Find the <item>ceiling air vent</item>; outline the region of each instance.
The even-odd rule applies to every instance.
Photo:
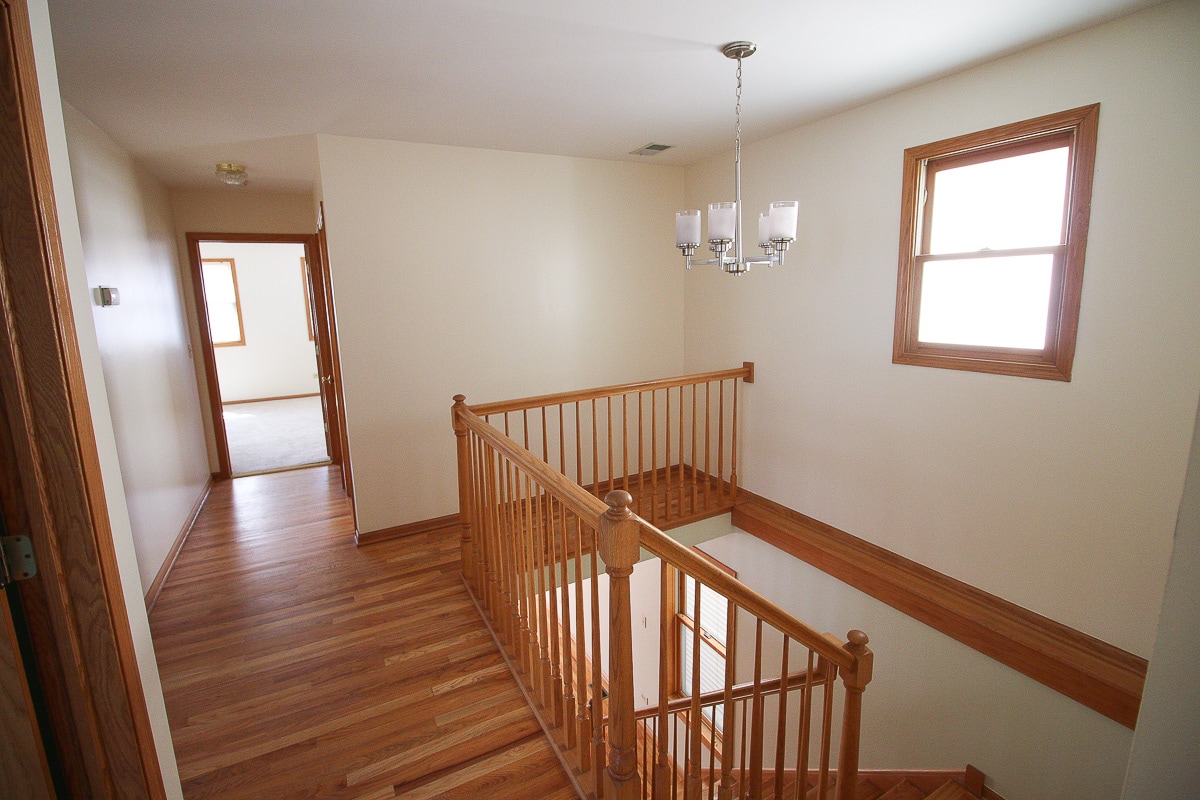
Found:
[[[673,146],[655,143],[651,143],[631,152],[630,154],[644,156],[652,156],[671,148]]]

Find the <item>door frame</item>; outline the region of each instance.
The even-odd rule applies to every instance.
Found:
[[[200,246],[202,242],[246,243],[303,243],[308,273],[312,275],[309,312],[315,321],[314,332],[324,420],[330,459],[333,464],[341,466],[343,459],[342,450],[334,444],[340,442],[339,415],[331,412],[340,407],[340,373],[330,368],[331,337],[324,292],[319,291],[328,284],[327,271],[315,234],[275,234],[187,232],[186,239],[200,349],[205,371],[206,387],[219,467],[213,474],[214,480],[226,480],[232,477],[227,433],[224,421],[221,394],[214,346],[209,325],[203,278]]]
[[[38,575],[16,585],[28,619],[35,669],[43,690],[48,726],[61,758],[65,784],[73,797],[166,798],[118,567],[97,442],[88,399],[59,228],[28,10],[25,0],[0,0],[0,52],[5,62],[0,69],[0,143],[7,157],[0,162],[0,189],[8,200],[0,209],[0,425],[0,507],[10,534],[29,535],[38,563]]]
[[[353,502],[354,491],[351,459],[346,418],[336,316],[327,240],[327,227],[323,200],[318,205],[315,264],[311,267],[315,292],[320,292],[320,301],[314,293],[314,303],[319,329],[324,332],[322,374],[329,377],[326,384],[330,390],[331,412],[327,414],[330,422],[331,455],[336,450],[338,457],[335,463],[340,464],[343,489]],[[352,515],[356,513],[352,502]]]

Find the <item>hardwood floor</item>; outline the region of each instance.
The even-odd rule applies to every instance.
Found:
[[[563,800],[576,796],[476,612],[460,580],[457,532],[424,534],[355,548],[348,501],[342,493],[336,468],[316,468],[241,478],[215,485],[151,613],[151,625],[186,799],[261,800],[363,800],[494,797]]]

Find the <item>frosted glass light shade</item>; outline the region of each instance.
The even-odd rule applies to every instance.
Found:
[[[691,245],[699,245],[701,238],[701,219],[699,210],[677,211],[676,218],[676,246]]]
[[[790,241],[795,239],[797,230],[798,210],[798,201],[777,201],[771,203],[769,209],[770,231],[770,238],[776,240],[781,239]]]
[[[770,221],[768,212],[760,212],[758,222],[758,242],[760,246],[765,246],[770,244]]]
[[[708,209],[708,235],[709,241],[727,240],[733,240],[735,235],[737,208],[735,202],[721,202],[709,204]]]

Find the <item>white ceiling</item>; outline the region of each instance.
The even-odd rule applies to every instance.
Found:
[[[745,61],[744,138],[751,141],[992,58],[1152,5],[1159,0],[594,0],[57,0],[49,0],[63,97],[133,153],[169,185],[216,185],[212,167],[218,160],[246,163],[254,189],[309,188],[316,173],[315,133],[324,133],[608,159],[640,159],[627,153],[652,141],[676,146],[653,161],[681,165],[732,148],[734,64],[719,53],[720,45],[735,38],[755,41],[759,52]]]

